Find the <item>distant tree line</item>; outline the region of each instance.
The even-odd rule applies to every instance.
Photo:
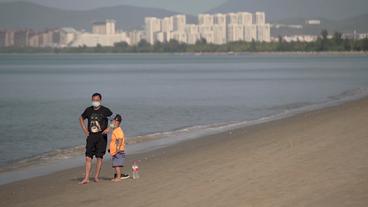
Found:
[[[153,46],[144,40],[140,41],[137,45],[129,45],[125,42],[116,43],[113,47],[107,47],[99,45],[95,47],[88,47],[84,46],[65,48],[31,48],[27,47],[23,48],[0,48],[0,53],[176,53],[206,53],[241,52],[312,52],[335,51],[368,51],[368,38],[358,40],[342,38],[342,33],[336,32],[334,33],[332,38],[328,38],[329,35],[327,30],[323,30],[317,40],[313,42],[302,42],[298,41],[290,42],[286,42],[280,36],[278,42],[258,42],[254,41],[250,42],[239,41],[235,42],[231,42],[221,45],[207,43],[205,39],[198,40],[195,44],[192,45],[181,43],[175,40],[171,40],[168,42],[156,42]]]

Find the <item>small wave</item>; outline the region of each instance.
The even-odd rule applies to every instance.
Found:
[[[368,88],[353,88],[355,89],[348,90],[341,93],[337,95],[333,96],[329,96],[329,99],[336,100],[347,99],[345,98],[360,96],[368,94]]]
[[[0,167],[0,173],[8,171],[16,170],[16,169],[29,167],[34,165],[43,164],[47,164],[47,163],[59,160],[63,160],[71,158],[80,155],[84,152],[84,146],[75,146],[73,147],[65,148],[61,149],[57,149],[46,153],[34,156],[30,158],[14,161],[11,163]]]

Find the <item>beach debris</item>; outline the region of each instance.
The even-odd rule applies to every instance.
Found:
[[[134,162],[133,160],[132,171],[132,178],[135,179],[139,179],[140,176],[139,173],[140,170],[138,164],[139,160],[135,160]]]

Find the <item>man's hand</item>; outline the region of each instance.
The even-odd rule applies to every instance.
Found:
[[[109,132],[109,127],[105,129],[102,133],[103,134],[108,134]]]
[[[83,117],[80,117],[79,119],[80,125],[82,129],[85,136],[88,137],[89,135],[89,131],[88,131],[86,126],[85,125]]]
[[[85,128],[83,128],[83,132],[86,138],[87,137],[89,136],[89,131]]]

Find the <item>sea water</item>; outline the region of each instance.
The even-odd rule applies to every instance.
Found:
[[[100,92],[103,96],[102,104],[108,107],[115,113],[123,114],[123,128],[130,142],[162,139],[146,146],[152,148],[169,143],[171,139],[183,140],[208,133],[220,131],[228,126],[235,126],[239,123],[265,119],[269,117],[318,105],[325,105],[338,101],[366,95],[368,90],[368,56],[268,55],[241,54],[229,55],[224,54],[208,55],[184,54],[1,54],[0,59],[0,172],[22,164],[27,165],[51,159],[69,159],[77,156],[82,157],[85,140],[79,125],[78,119],[83,110],[91,104],[91,93]]]

